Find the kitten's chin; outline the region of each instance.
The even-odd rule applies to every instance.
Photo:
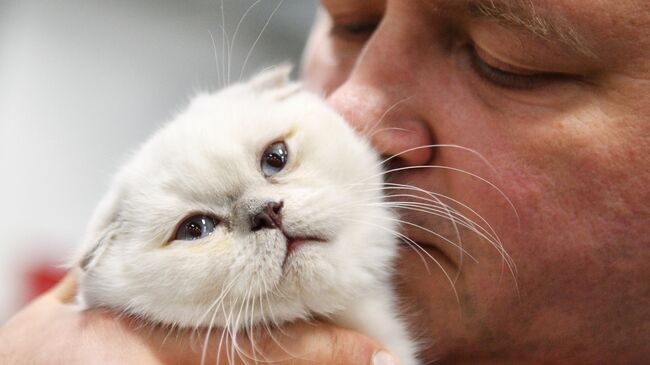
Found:
[[[187,309],[193,312],[192,318],[188,317],[168,318],[159,320],[163,323],[174,323],[182,327],[193,328],[214,328],[227,329],[232,333],[252,328],[258,325],[270,326],[298,320],[311,318],[313,313],[299,300],[291,300],[273,295],[269,296],[241,298],[229,303],[225,303],[218,308],[214,307],[205,307],[199,310],[195,307]],[[199,317],[195,317],[198,312],[205,314]]]

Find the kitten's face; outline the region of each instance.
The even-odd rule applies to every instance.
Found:
[[[311,313],[327,314],[341,308],[360,291],[369,290],[387,275],[389,262],[395,250],[391,232],[396,227],[391,214],[381,206],[381,173],[376,155],[341,119],[317,98],[281,81],[286,75],[279,71],[272,71],[244,84],[236,85],[216,94],[197,98],[185,112],[153,136],[122,170],[90,229],[86,272],[81,285],[82,296],[88,305],[125,309],[158,321],[186,326],[212,325],[221,326],[260,321],[280,321],[307,316]]]

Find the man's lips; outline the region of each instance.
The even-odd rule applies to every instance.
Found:
[[[458,266],[456,260],[452,258],[453,253],[459,254],[457,249],[455,252],[447,252],[437,245],[431,242],[415,240],[412,242],[407,243],[401,240],[399,242],[404,249],[418,255],[423,260],[430,263],[432,259],[435,260],[440,264],[448,265],[457,268]],[[418,247],[414,247],[415,243]]]

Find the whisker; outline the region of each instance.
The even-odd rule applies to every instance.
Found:
[[[253,285],[249,285],[249,288],[246,295],[243,303],[244,313],[244,320],[248,319],[250,323],[243,323],[242,329],[239,333],[244,333],[249,340],[251,347],[251,354],[246,353],[243,349],[240,355],[252,360],[257,364],[256,352],[256,348],[253,331],[252,332],[253,318],[253,308],[248,304],[253,302],[252,289]],[[249,308],[251,309],[251,313],[249,315]]]
[[[423,212],[449,220],[454,227],[454,228],[458,242],[458,244],[435,232],[428,230],[429,232],[446,241],[453,246],[459,248],[460,254],[467,254],[471,259],[475,260],[472,256],[462,248],[462,241],[459,230],[456,225],[459,224],[473,231],[478,229],[474,227],[476,224],[458,212],[438,200],[438,205],[418,203],[423,207],[427,207],[417,210],[418,211]],[[416,204],[411,202],[401,202],[385,201],[387,202],[367,203],[361,205],[366,206],[381,206],[405,209],[409,206],[404,204]],[[398,194],[396,195],[388,195],[385,197],[391,197],[408,196],[429,201],[433,201],[433,200],[409,194]],[[355,205],[358,206],[364,201],[353,201],[346,205],[347,206]],[[371,200],[375,200],[373,199],[367,199],[366,201]],[[424,227],[420,227],[421,229],[425,229]]]
[[[168,328],[168,330],[166,334],[161,343],[161,347],[164,346],[167,341],[167,340],[172,334],[176,332],[176,336],[178,337],[178,333],[177,328],[174,323],[164,326]]]
[[[420,258],[428,273],[430,274],[430,270],[427,262],[424,256],[420,252],[420,250],[424,251],[418,244],[407,236],[397,231],[378,225],[365,221],[357,220],[350,217],[344,217],[349,221],[357,223],[361,223],[375,227],[387,232],[390,233],[404,242],[417,253]]]
[[[513,269],[514,265],[510,257],[502,246],[494,242],[479,230],[474,227],[468,225],[464,223],[459,223],[460,225],[465,227],[469,229],[480,237],[486,240],[490,243],[495,247],[501,256],[504,262],[508,267],[513,275],[513,278],[516,278],[515,273]],[[403,206],[402,209],[412,210],[416,211],[420,211],[425,213],[429,213],[427,208],[416,208],[408,206]],[[473,260],[477,263],[479,261]]]
[[[461,235],[457,225],[457,221],[453,215],[452,212],[456,213],[462,217],[465,218],[464,216],[441,201],[436,195],[428,194],[432,199],[421,198],[430,202],[439,204],[444,210],[447,216],[448,217],[442,217],[449,220],[452,224],[457,239],[459,250],[459,257],[458,268],[454,282],[458,280],[462,269],[463,263],[463,250],[462,248],[463,244]],[[427,192],[419,188],[412,189],[418,191]],[[387,190],[386,185],[382,186],[382,191]],[[418,196],[412,195],[416,198]]]
[[[249,6],[240,18],[236,26],[234,31],[233,36],[228,53],[228,80],[230,83],[230,75],[232,56],[233,52],[233,48],[236,43],[236,39],[240,28],[247,15],[251,12],[253,8],[261,2],[261,0],[257,0]],[[240,78],[241,80],[241,75]]]
[[[421,192],[432,197],[436,197],[451,201],[453,203],[458,205],[467,210],[479,219],[487,226],[491,233],[485,233],[493,239],[495,243],[502,247],[501,240],[494,229],[485,218],[483,218],[480,214],[464,203],[446,195],[433,192],[409,185],[390,183],[382,183],[382,185],[388,185],[383,189],[393,189],[400,190],[402,189],[413,190]],[[468,222],[470,222],[476,226],[481,228],[484,232],[487,231],[483,227],[464,215],[453,209],[457,214]],[[441,199],[436,199],[439,203]]]
[[[241,80],[245,71],[246,66],[251,55],[264,32],[270,23],[271,19],[283,3],[284,0],[280,0],[279,2],[267,19],[265,23],[257,37],[253,43],[247,54],[241,67],[240,72],[239,79]]]
[[[369,134],[373,134],[374,129],[378,126],[389,113],[398,106],[404,102],[412,98],[414,96],[412,95],[407,97],[406,97],[399,100],[394,103],[388,108],[384,112],[380,118],[374,124],[370,126],[370,129],[362,131],[361,134],[364,135]]]
[[[282,329],[282,328],[279,324],[276,319],[276,316],[271,305],[269,305],[268,308],[271,316],[272,324],[279,330],[282,335],[287,336],[289,335]],[[268,297],[269,292],[265,282],[265,288],[267,288],[265,294],[265,295],[267,299],[267,303],[271,302],[270,301]],[[276,294],[278,291],[277,284],[275,284],[273,290]]]
[[[421,247],[416,242],[404,235],[398,232],[393,231],[382,226],[374,224],[369,222],[358,220],[348,219],[354,221],[357,223],[367,224],[375,227],[392,233],[404,238],[413,244],[414,247],[416,247],[438,266],[438,267],[449,282],[457,302],[460,306],[460,299],[457,291],[455,287],[455,283],[447,272],[437,259],[436,259],[428,252]],[[428,273],[430,273],[429,268],[425,266]]]
[[[221,359],[221,351],[224,340],[227,336],[227,329],[228,325],[226,325],[223,330],[221,334],[217,351],[216,361],[218,364],[220,357]],[[224,318],[228,318],[225,314],[225,308],[222,301],[220,306],[221,308],[222,313],[224,316]]]
[[[263,358],[262,362],[268,363],[275,362],[279,362],[299,358],[289,352],[277,339],[273,334],[269,324],[273,324],[278,329],[286,336],[288,335],[278,326],[277,321],[273,317],[269,320],[265,315],[264,298],[267,298],[267,306],[270,311],[272,311],[272,307],[268,298],[269,289],[268,285],[262,276],[258,276],[264,288],[263,291],[261,286],[259,289],[259,300],[261,320],[260,323],[260,330],[265,330],[273,342],[282,350],[290,356],[282,360],[278,358],[268,359],[267,356],[261,351],[257,351],[261,354]],[[276,287],[277,284],[273,286]]]
[[[472,227],[480,230],[490,238],[486,237],[485,238],[496,243],[500,243],[499,238],[493,235],[484,228],[467,217],[455,209],[450,207],[447,205],[436,200],[426,198],[411,194],[391,194],[385,196],[391,198],[403,197],[416,199],[426,201],[426,203],[411,201],[400,201],[390,200],[382,203],[389,205],[392,203],[401,204],[407,203],[421,206],[425,206],[437,212],[445,211],[445,213],[449,213],[446,218],[455,222],[464,223]]]
[[[204,365],[206,359],[210,333],[220,305],[225,297],[229,292],[240,275],[239,273],[232,279],[230,281],[222,292],[204,314],[198,322],[202,322],[205,317],[212,309],[214,306],[214,312],[211,318],[205,337],[204,341],[202,354],[201,359],[201,364]]]
[[[515,282],[516,288],[516,265],[503,246],[499,237],[492,226],[479,214],[464,203],[445,195],[428,191],[415,186],[400,184],[379,182],[381,183],[360,183],[342,184],[338,186],[357,186],[363,188],[358,192],[369,191],[396,190],[409,190],[422,193],[434,199],[434,200],[420,196],[408,194],[383,194],[387,198],[396,195],[406,195],[416,199],[426,201],[433,204],[425,204],[407,201],[405,202],[386,201],[381,203],[388,207],[392,204],[394,208],[404,209],[408,208],[426,210],[427,213],[437,215],[438,217],[448,219],[452,224],[457,223],[471,231],[487,241],[494,247],[495,247],[504,260],[503,265],[508,268]],[[443,203],[439,198],[445,199],[466,209],[488,227],[486,229],[447,204]],[[358,205],[364,201],[374,203],[375,197],[368,197],[367,199],[348,202],[345,206]],[[460,250],[459,269],[456,279],[460,273],[461,261],[463,256]],[[461,234],[455,226],[454,229],[457,237]],[[459,246],[462,246],[462,240],[459,240]]]
[[[255,302],[256,297],[253,295],[251,295],[251,307],[250,316],[249,331],[249,335],[251,343],[252,350],[252,354],[255,360],[254,360],[257,365],[257,357],[256,353],[258,352],[255,343],[254,336],[255,304],[256,300]]]
[[[516,281],[516,267],[514,262],[498,239],[493,237],[482,227],[476,224],[459,213],[455,213],[460,215],[463,218],[454,218],[454,221],[460,225],[468,229],[491,244],[499,252],[513,277]],[[450,217],[442,215],[440,209],[432,208],[427,204],[412,202],[386,202],[382,203],[369,203],[372,205],[382,205],[384,206],[423,212],[448,219]]]
[[[229,292],[239,278],[239,276],[242,274],[238,273],[235,277],[231,279],[227,285],[224,288],[221,293],[217,298],[201,317],[200,316],[199,322],[202,322],[210,311],[211,311],[213,307],[217,305],[218,302],[223,300],[223,299]]]
[[[466,204],[458,200],[446,195],[425,190],[421,188],[410,185],[401,184],[393,183],[386,183],[382,184],[390,187],[384,189],[413,189],[424,193],[428,195],[433,197],[433,196],[450,201],[453,203],[458,205],[470,212],[488,226],[488,228],[492,234],[491,235],[497,242],[501,242],[496,232],[486,219],[484,218],[477,212]],[[473,222],[470,218],[465,217],[468,221]],[[480,225],[475,223],[477,226],[481,227]]]
[[[497,170],[482,154],[475,150],[470,148],[454,144],[432,144],[428,145],[425,145],[409,148],[392,155],[378,163],[378,166],[382,166],[391,160],[409,152],[431,148],[453,148],[469,152],[477,157],[491,170],[494,175],[498,177],[499,175]],[[498,190],[508,203],[512,209],[516,217],[518,224],[520,224],[520,218],[517,210],[514,205],[504,193],[493,184],[486,180],[468,172],[463,170],[457,169],[457,171],[467,173],[482,180]],[[449,167],[449,169],[455,169],[450,167]]]
[[[437,193],[420,188],[416,186],[396,183],[381,182],[379,183],[355,183],[338,185],[337,187],[354,186],[372,186],[362,190],[354,190],[358,192],[364,192],[390,190],[410,190],[420,192],[431,197],[433,200],[426,199],[426,198],[413,195],[412,197],[432,202],[436,202],[443,207],[449,207],[449,205],[442,202],[440,198],[444,199],[459,205],[470,212],[487,225],[491,232],[490,236],[494,238],[496,241],[500,241],[492,226],[479,214],[474,210],[464,203],[449,196],[443,194]],[[469,222],[471,222],[478,227],[483,227],[460,213],[455,209],[451,208],[455,213]],[[374,200],[373,196],[365,200]],[[389,197],[389,194],[384,196]]]
[[[452,241],[440,234],[434,231],[417,224],[410,222],[402,220],[403,219],[383,217],[382,219],[385,219],[403,224],[417,228],[429,233],[441,239],[454,247],[459,248],[462,252],[464,254],[471,258],[474,262],[478,262],[474,257],[461,247]]]
[[[411,202],[388,202],[384,203],[370,203],[374,206],[378,206],[377,205],[401,209],[416,211],[425,213],[449,220],[449,216],[443,213],[443,210],[435,208],[431,208],[428,204]],[[482,227],[476,225],[471,222],[464,221],[460,218],[455,217],[451,220],[459,225],[468,229],[474,233],[485,239],[492,244],[497,244],[493,242],[491,237],[486,236]]]
[[[210,30],[208,30],[211,40],[213,48],[213,52],[214,56],[215,66],[217,74],[217,83],[219,88],[223,86],[222,81],[220,69],[219,62],[216,45],[215,40],[213,34]]]
[[[461,222],[466,227],[471,230],[478,231],[474,226],[473,222],[454,210],[450,209],[451,208],[438,199],[436,197],[436,201],[442,209],[437,209],[437,205],[433,210],[431,205],[427,205],[428,211],[421,209],[420,210],[449,220],[453,224],[458,242],[454,242],[443,236],[433,231],[420,226],[417,226],[421,229],[426,231],[447,242],[453,246],[459,248],[460,258],[458,261],[462,263],[462,255],[467,254],[472,260],[477,261],[474,257],[462,248],[462,238],[457,226],[457,222]],[[389,206],[392,204],[393,207],[397,207],[397,203],[391,203],[387,202],[382,205]],[[353,204],[359,206],[359,201],[350,202],[345,206],[349,206]],[[433,200],[413,195],[410,196],[429,201],[433,201]],[[378,205],[366,204],[366,206],[381,206],[381,204]],[[469,224],[463,221],[464,220],[471,222]],[[459,263],[459,269],[460,271],[461,264]],[[464,218],[462,219],[455,216],[457,216]],[[399,222],[406,222],[402,220]],[[409,222],[408,224],[413,224]]]
[[[367,138],[370,139],[375,135],[381,132],[392,130],[403,131],[403,132],[412,133],[416,133],[412,130],[404,128],[392,127],[388,127],[386,128],[380,128],[372,132],[372,134],[368,135]]]
[[[220,3],[221,22],[222,34],[222,73],[224,76],[224,83],[225,81],[224,87],[229,85],[229,75],[227,72],[225,59],[228,39],[226,27],[225,17],[224,0],[221,0]]]
[[[234,324],[234,330],[235,336],[233,339],[233,345],[236,351],[239,358],[243,360],[242,356],[242,351],[239,345],[238,344],[238,339],[240,331],[240,322],[242,313],[244,306],[244,299],[242,299],[242,303],[238,306],[239,310],[236,318]]]
[[[481,181],[487,184],[498,192],[505,200],[516,214],[518,221],[519,217],[517,211],[513,203],[501,189],[493,183],[482,177],[473,173],[457,168],[447,166],[437,165],[418,165],[416,166],[408,166],[391,169],[372,176],[371,178],[373,178],[387,174],[402,171],[412,170],[419,169],[441,169],[453,171],[468,175]]]
[[[206,332],[205,338],[203,344],[203,348],[201,356],[201,360],[200,365],[204,365],[206,360],[207,352],[209,345],[209,341],[210,335],[218,309],[219,308],[215,308],[215,309]]]
[[[385,159],[381,161],[378,165],[379,166],[383,165],[391,160],[407,153],[423,149],[442,148],[450,148],[457,149],[469,152],[479,158],[484,164],[490,168],[495,175],[498,175],[496,169],[482,154],[475,150],[470,148],[454,144],[430,144],[409,148],[404,150],[398,153],[392,155]]]
[[[435,204],[433,205],[415,202],[395,202],[387,201],[378,203],[366,203],[373,205],[383,205],[388,207],[395,206],[404,209],[410,208],[411,210],[420,209],[427,210],[431,214],[437,215],[442,218],[449,219],[465,227],[490,243],[499,253],[503,259],[515,282],[517,288],[516,277],[517,270],[514,261],[507,252],[493,228],[477,213],[473,211],[468,207],[466,207],[482,220],[488,226],[492,233],[489,232],[479,224],[477,224],[453,208],[450,209],[451,216],[441,216],[442,212]],[[430,200],[423,197],[414,196],[414,198],[429,201]],[[412,195],[410,194],[393,194],[396,195]],[[431,201],[440,204],[439,200]],[[393,196],[388,194],[388,197]],[[457,202],[464,206],[464,204]],[[446,198],[450,198],[443,195]]]

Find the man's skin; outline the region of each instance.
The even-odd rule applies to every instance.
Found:
[[[425,144],[455,144],[476,150],[494,166],[495,172],[470,153],[450,148],[424,149],[402,156],[394,167],[429,165],[451,166],[477,174],[497,184],[518,210],[519,221],[500,193],[484,182],[452,170],[416,169],[393,174],[391,180],[451,196],[476,210],[493,226],[516,265],[519,296],[507,271],[502,276],[500,255],[493,247],[470,233],[463,233],[463,247],[480,262],[465,257],[455,286],[461,299],[458,303],[446,278],[437,271],[429,276],[414,250],[406,250],[399,270],[402,276],[399,286],[410,307],[414,326],[430,345],[425,357],[452,364],[495,364],[556,363],[579,364],[650,363],[650,5],[647,1],[620,1],[566,0],[485,2],[482,8],[471,1],[324,0],[325,14],[319,18],[304,62],[307,85],[325,91],[331,104],[361,131],[376,123],[373,145],[387,156]],[[460,265],[457,251],[423,231],[406,226],[408,236],[427,245],[453,277]],[[516,75],[490,79],[471,66],[472,46],[487,65]],[[450,226],[420,213],[407,216],[407,220],[446,233]],[[529,23],[540,29],[545,23],[548,34],[535,34],[521,25]]]
[[[455,282],[454,286],[430,259],[428,272],[416,251],[405,246],[399,266],[398,288],[404,300],[404,311],[427,348],[422,353],[427,363],[454,364],[640,364],[650,362],[650,76],[650,3],[642,0],[510,0],[477,2],[458,0],[323,0],[323,9],[316,22],[304,60],[305,85],[328,96],[328,102],[361,131],[369,134],[376,149],[389,156],[418,146],[434,144],[463,146],[478,152],[492,167],[474,154],[454,147],[423,148],[393,158],[390,169],[428,165],[452,167],[483,177],[501,189],[503,195],[487,182],[456,170],[441,168],[409,169],[390,173],[390,182],[412,185],[454,198],[475,210],[493,227],[517,268],[512,274],[498,249],[468,230],[461,231],[463,249],[477,261],[435,236],[409,225],[403,231],[432,255]],[[168,329],[143,328],[104,312],[75,313],[66,302],[73,290],[72,278],[21,312],[1,330],[0,355],[16,363],[48,363],[49,358],[61,363],[97,363],[98,354],[115,354],[134,363],[192,363],[200,358],[189,334],[178,333],[165,339]],[[367,337],[323,324],[294,324],[285,329],[292,351],[306,355],[276,364],[370,364],[373,353],[382,347]],[[404,211],[402,218],[457,240],[451,224],[425,213]],[[282,353],[269,339],[263,346],[270,353]]]

